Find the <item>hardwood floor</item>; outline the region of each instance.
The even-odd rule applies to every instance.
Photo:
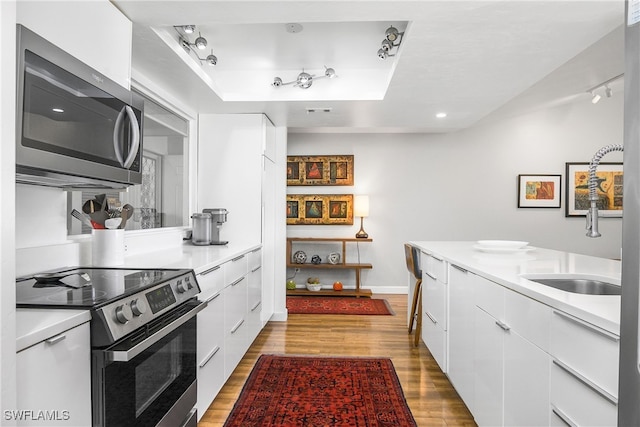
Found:
[[[222,426],[238,397],[246,379],[260,354],[299,354],[325,356],[366,356],[391,358],[402,386],[406,399],[418,426],[476,426],[470,413],[423,343],[415,348],[413,344],[413,335],[407,334],[407,295],[374,295],[374,297],[387,299],[396,315],[390,316],[304,315],[289,315],[287,322],[269,322],[260,334],[200,421],[199,427]]]

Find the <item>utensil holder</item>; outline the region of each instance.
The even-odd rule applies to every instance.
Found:
[[[106,267],[123,265],[125,252],[124,237],[125,229],[92,229],[92,265],[97,266]]]

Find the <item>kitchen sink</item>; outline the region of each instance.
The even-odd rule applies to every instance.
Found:
[[[528,280],[561,290],[578,294],[593,295],[621,295],[621,287],[617,284],[611,283],[604,278],[600,278],[595,276],[589,277],[581,277],[570,275],[523,275],[522,277]]]

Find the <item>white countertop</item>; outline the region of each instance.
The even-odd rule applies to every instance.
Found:
[[[415,241],[410,242],[425,252],[456,265],[540,302],[575,316],[615,334],[619,335],[621,297],[613,295],[586,295],[567,292],[543,285],[523,278],[524,274],[570,274],[595,276],[615,284],[620,284],[621,276],[621,261],[540,248],[512,253],[502,253],[498,254],[482,252],[474,248],[477,242],[449,241]]]
[[[128,268],[180,268],[193,269],[196,274],[228,261],[243,253],[249,252],[262,246],[258,244],[231,243],[224,245],[195,246],[189,240],[182,245],[171,248],[126,257],[123,267]],[[91,316],[89,310],[45,309],[25,309],[21,308],[16,310],[16,329],[17,351],[22,350],[90,320]]]

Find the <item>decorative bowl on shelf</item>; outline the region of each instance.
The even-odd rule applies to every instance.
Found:
[[[309,291],[320,291],[322,287],[322,285],[318,283],[308,283],[307,282],[306,287]]]

